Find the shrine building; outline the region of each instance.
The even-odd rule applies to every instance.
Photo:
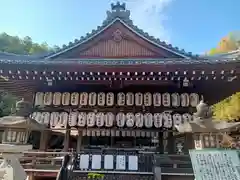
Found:
[[[173,126],[188,121],[192,121],[192,116],[200,100],[204,100],[210,105],[214,104],[240,90],[240,62],[238,56],[216,56],[212,57],[195,55],[182,49],[176,47],[150,35],[136,26],[130,18],[130,13],[125,4],[117,3],[111,5],[111,9],[107,12],[107,16],[101,25],[84,36],[64,46],[58,51],[42,56],[27,56],[5,53],[0,54],[0,88],[26,101],[31,102],[33,106],[31,114],[31,118],[46,126],[46,130],[40,132],[32,131],[31,140],[35,151],[45,152],[45,160],[40,158],[43,165],[38,164],[24,166],[27,172],[36,179],[47,178],[55,178],[61,164],[56,164],[52,154],[67,152],[77,154],[74,167],[75,174],[73,179],[86,179],[89,172],[96,172],[104,174],[104,179],[112,179],[112,175],[117,179],[154,179],[153,167],[157,166],[161,167],[162,179],[193,179],[193,173],[187,150],[194,148],[193,133],[179,134]],[[203,141],[206,147],[218,147],[218,137],[206,137]],[[9,141],[12,142],[13,135],[9,135]],[[42,162],[52,158],[51,162],[45,163]]]

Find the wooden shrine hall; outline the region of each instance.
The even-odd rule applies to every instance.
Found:
[[[179,134],[173,126],[188,121],[192,121],[192,116],[199,101],[203,100],[211,105],[231,95],[240,90],[240,65],[238,57],[227,56],[211,57],[194,55],[164,42],[152,36],[135,26],[130,18],[130,11],[126,9],[125,3],[112,4],[103,23],[90,33],[62,47],[59,51],[42,56],[26,56],[11,54],[0,54],[0,88],[26,101],[31,102],[33,106],[31,114],[31,118],[46,126],[46,130],[39,132],[32,132],[32,141],[35,149],[32,153],[28,153],[28,158],[40,156],[42,162],[52,158],[57,161],[55,156],[64,153],[78,153],[75,168],[77,174],[73,179],[86,179],[88,172],[104,172],[104,179],[111,179],[113,175],[118,179],[153,179],[153,160],[155,155],[159,155],[162,163],[166,162],[166,166],[162,167],[162,179],[194,179],[188,154],[188,150],[194,148],[193,133]],[[25,165],[25,170],[36,178],[43,177],[55,177],[60,164],[47,166],[50,162],[41,166],[37,163],[33,166]],[[206,140],[209,147],[217,147],[217,142],[210,138]],[[176,163],[169,164],[170,160]]]

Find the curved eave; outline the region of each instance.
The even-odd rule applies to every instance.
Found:
[[[21,69],[31,71],[39,70],[46,71],[51,71],[74,72],[80,72],[84,71],[95,72],[104,71],[108,72],[117,71],[121,72],[128,71],[131,69],[138,72],[144,71],[148,72],[153,71],[165,71],[163,72],[172,71],[185,71],[189,70],[198,71],[204,71],[209,70],[213,71],[215,70],[228,71],[233,70],[236,72],[240,72],[240,61],[220,60],[204,60],[206,59],[198,60],[176,59],[143,59],[145,60],[137,59],[122,59],[124,60],[116,59],[74,59],[60,60],[56,61],[48,60],[31,60],[33,61],[25,60],[6,60],[0,60],[0,75],[2,71],[11,70],[16,71]]]

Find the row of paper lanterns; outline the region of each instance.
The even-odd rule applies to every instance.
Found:
[[[87,126],[88,127],[111,127],[116,125],[118,127],[139,127],[137,128],[145,127],[150,128],[154,127],[158,128],[163,127],[170,128],[174,125],[178,125],[187,121],[192,121],[192,116],[188,113],[181,114],[175,113],[177,114],[163,113],[144,113],[146,114],[139,113],[133,114],[135,113],[124,113],[120,112],[115,115],[111,112],[104,113],[100,112],[96,113],[92,112],[87,113],[85,112],[73,112],[69,113],[65,112],[58,113],[60,112],[34,112],[31,117],[37,121],[42,124],[50,125],[51,128],[58,127],[66,127],[67,124],[72,127],[76,126],[83,127]]]
[[[181,106],[184,107],[193,106],[191,107],[196,107],[199,102],[200,96],[196,93],[189,93],[191,94],[185,93],[180,94],[178,93],[152,93],[154,94],[148,92],[144,93],[130,93],[132,92],[125,93],[119,92],[116,97],[118,106],[126,106],[124,105],[131,106],[135,105],[138,106],[152,106],[152,105],[157,107],[161,106],[170,107],[170,106],[177,107]],[[84,92],[80,93],[74,92],[75,93],[63,92],[65,93],[55,92],[56,93],[48,92],[45,93],[41,92],[37,92],[35,98],[35,106],[42,105],[53,105],[57,106],[62,105],[85,106],[89,105],[90,106],[113,106],[115,99],[114,93],[111,92],[107,93],[102,92],[98,93],[93,92],[89,93]]]

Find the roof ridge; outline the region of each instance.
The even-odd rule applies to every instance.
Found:
[[[85,36],[81,36],[80,39],[75,39],[73,43],[70,41],[68,45],[64,44],[63,45],[59,50],[49,54],[44,57],[47,59],[53,57],[56,55],[60,54],[65,51],[69,49],[71,49],[90,39],[106,28],[110,26],[112,24],[117,20],[121,20],[123,22],[128,26],[145,38],[146,38],[152,42],[167,49],[168,50],[173,51],[178,54],[179,54],[184,57],[191,58],[197,58],[200,56],[198,55],[193,55],[192,52],[187,52],[183,49],[180,50],[178,47],[173,47],[172,44],[168,44],[164,41],[161,41],[160,39],[150,35],[146,32],[145,32],[137,26],[133,24],[133,22],[130,18],[130,10],[127,10],[125,6],[126,6],[125,3],[120,4],[118,1],[116,4],[111,3],[111,11],[108,10],[106,19],[103,22],[101,26],[97,26],[97,29],[93,29],[89,34],[88,32]]]

